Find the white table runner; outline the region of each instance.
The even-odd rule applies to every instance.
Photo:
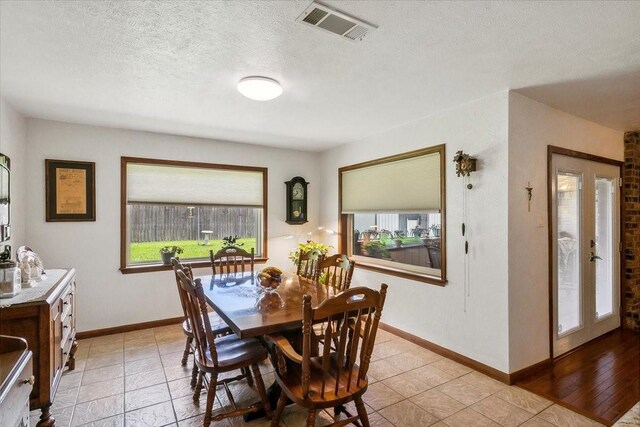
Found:
[[[39,298],[45,294],[65,275],[68,270],[64,269],[47,269],[42,281],[37,282],[32,288],[23,288],[20,293],[12,298],[4,299],[0,299],[0,308],[4,308],[16,304],[24,303]]]

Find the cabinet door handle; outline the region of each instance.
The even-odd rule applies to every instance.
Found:
[[[33,385],[35,382],[35,378],[33,375],[28,378],[30,379],[23,380],[23,384],[28,384]]]
[[[70,327],[68,325],[64,325],[63,327],[64,329],[68,329]]]
[[[65,301],[64,300],[63,305],[68,305],[68,303],[69,302]]]

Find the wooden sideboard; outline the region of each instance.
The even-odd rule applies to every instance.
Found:
[[[0,427],[29,427],[29,396],[32,390],[35,379],[32,373],[32,352],[27,349],[27,343],[24,339],[0,335]]]
[[[16,304],[0,309],[0,334],[20,337],[26,340],[29,348],[33,353],[33,368],[35,383],[30,396],[31,410],[39,408],[42,412],[37,427],[53,427],[56,423],[50,411],[65,365],[72,371],[75,367],[74,354],[77,348],[76,335],[76,303],[75,299],[76,279],[76,269],[63,270],[61,278],[42,296],[28,302]]]

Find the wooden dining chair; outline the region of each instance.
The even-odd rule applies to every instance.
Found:
[[[267,418],[271,420],[271,410],[262,376],[258,364],[267,359],[268,353],[264,346],[255,338],[240,339],[237,335],[233,334],[215,338],[209,319],[206,300],[200,279],[191,280],[181,269],[177,273],[181,287],[184,291],[196,346],[195,355],[195,362],[198,368],[198,376],[196,388],[193,397],[195,402],[199,401],[202,387],[206,380],[205,376],[209,373],[206,408],[203,426],[208,427],[212,420],[219,421],[226,418],[239,416],[264,409]],[[261,401],[244,408],[238,408],[228,385],[231,382],[249,378],[246,373],[250,367]],[[217,386],[223,386],[233,408],[230,412],[221,412],[212,417],[213,408]],[[239,369],[240,374],[236,376],[220,378],[219,376]]]
[[[298,258],[297,265],[297,269],[296,273],[297,275],[311,280],[315,280],[318,263],[324,259],[324,256],[319,250],[315,249],[305,252],[301,253]]]
[[[249,271],[254,271],[255,251],[253,247],[249,252],[237,246],[229,246],[221,249],[214,254],[213,250],[210,251],[210,258],[212,266],[213,274],[228,274]]]
[[[375,342],[377,330],[387,291],[387,284],[382,284],[380,292],[364,287],[352,288],[326,300],[314,309],[311,304],[312,299],[310,295],[305,295],[303,299],[303,331],[302,354],[298,353],[283,335],[270,335],[266,337],[275,344],[278,362],[276,373],[276,380],[282,390],[272,422],[272,426],[277,426],[288,398],[297,404],[308,409],[307,426],[315,426],[316,411],[331,407],[337,408],[351,401],[355,402],[357,415],[353,416],[344,410],[348,418],[336,422],[331,426],[343,426],[359,420],[363,426],[368,427],[369,423],[362,397],[368,386],[367,372]],[[315,339],[312,334],[312,325],[320,322],[325,326],[325,343],[337,332],[338,344],[334,350],[329,346],[323,346],[317,357],[313,355],[312,347]],[[333,330],[335,324],[340,324],[338,332]]]
[[[333,288],[337,291],[341,291],[349,289],[355,266],[355,261],[342,254],[337,254],[318,261],[317,265],[315,281],[329,287]]]
[[[178,259],[172,258],[172,263],[174,271],[181,305],[183,310],[184,318],[182,325],[183,332],[186,337],[186,341],[185,348],[181,362],[181,366],[186,366],[188,361],[189,354],[195,354],[194,334],[191,328],[190,317],[188,313],[189,307],[187,303],[186,296],[181,286],[177,272],[182,270],[189,279],[193,278],[192,270],[190,265],[181,263]],[[208,315],[213,334],[216,336],[223,336],[232,333],[228,325],[215,313],[209,313]],[[191,387],[195,387],[197,378],[198,370],[194,361],[192,373]]]

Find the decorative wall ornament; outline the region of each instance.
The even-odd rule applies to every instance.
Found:
[[[476,171],[476,167],[477,159],[471,157],[467,154],[466,154],[461,150],[455,153],[454,159],[454,163],[456,163],[456,173],[458,177],[470,176],[470,173]]]
[[[45,159],[46,217],[46,222],[71,221],[96,221],[95,174],[95,163],[78,161]]]

